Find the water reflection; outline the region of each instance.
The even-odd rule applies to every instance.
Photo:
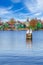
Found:
[[[5,50],[7,52],[8,51],[12,53],[12,52],[16,54],[32,54],[33,51],[37,52],[35,51],[39,50],[43,50],[43,31],[34,31],[32,34],[32,40],[26,39],[26,31],[0,31],[0,51],[4,52]]]
[[[32,48],[32,40],[30,39],[26,39],[26,44],[27,48]]]

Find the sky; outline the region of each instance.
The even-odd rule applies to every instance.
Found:
[[[15,18],[13,19],[24,21],[28,18],[30,19],[35,18],[42,19],[43,21],[43,0],[1,0],[0,3],[0,16],[3,21],[6,21],[12,19],[10,18]]]

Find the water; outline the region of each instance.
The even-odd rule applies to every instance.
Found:
[[[32,40],[26,40],[26,31],[0,31],[0,65],[43,65],[43,31],[33,31],[32,36]]]

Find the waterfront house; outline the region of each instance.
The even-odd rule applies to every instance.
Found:
[[[9,28],[7,29],[11,30],[15,30],[15,26],[14,26],[16,23],[16,21],[12,19],[11,20],[7,22],[9,26]]]
[[[16,29],[21,30],[23,30],[26,26],[23,22],[17,21],[16,21],[15,25]]]
[[[18,29],[24,30],[26,28],[26,24],[25,26],[24,22],[22,22],[18,21]]]

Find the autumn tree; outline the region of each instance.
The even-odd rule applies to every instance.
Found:
[[[31,28],[35,29],[36,27],[36,25],[38,21],[37,19],[32,19],[29,23]]]
[[[30,21],[30,26],[35,27],[37,23],[37,20],[33,19]]]
[[[17,22],[13,19],[15,18],[11,18],[10,20],[10,24],[13,24]]]

